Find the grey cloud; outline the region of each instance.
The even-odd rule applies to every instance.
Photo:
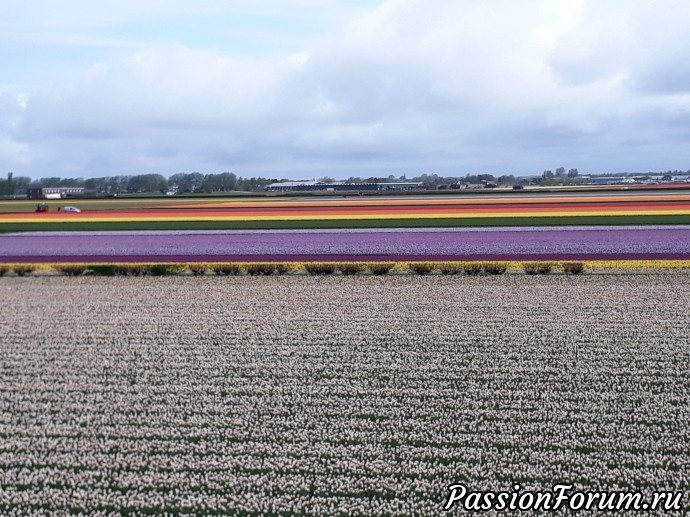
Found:
[[[240,174],[309,177],[320,174],[412,174],[431,171],[464,173],[492,168],[497,172],[533,173],[557,165],[614,170],[624,168],[687,168],[688,153],[680,146],[687,136],[688,101],[681,95],[690,83],[690,69],[679,56],[690,37],[676,28],[690,21],[688,10],[653,14],[646,2],[549,0],[465,2],[387,0],[298,54],[239,57],[216,50],[161,44],[116,49],[103,55],[79,75],[52,78],[50,85],[29,85],[23,90],[32,94],[24,109],[0,85],[0,112],[7,116],[0,125],[7,164],[17,164],[21,153],[25,169],[38,175],[48,166],[63,174],[112,173],[234,170]],[[649,37],[672,17],[674,43]],[[265,0],[262,9],[279,8]],[[668,10],[674,1],[660,0]],[[212,1],[205,8],[218,8]]]

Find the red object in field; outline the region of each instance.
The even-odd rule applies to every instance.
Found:
[[[48,208],[47,204],[43,203],[38,203],[35,212],[48,212]]]

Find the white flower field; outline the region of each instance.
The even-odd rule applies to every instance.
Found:
[[[426,515],[442,513],[450,483],[465,483],[473,490],[510,490],[515,482],[528,489],[550,489],[555,482],[568,482],[580,489],[690,491],[690,274],[683,272],[531,276],[513,273],[500,276],[212,277],[1,277],[4,304],[0,317],[0,515],[123,514],[354,515]]]

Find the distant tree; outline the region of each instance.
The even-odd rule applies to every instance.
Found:
[[[200,189],[204,179],[204,175],[199,172],[193,172],[187,176],[189,177],[190,188],[192,192],[198,191]]]
[[[159,192],[165,192],[168,188],[168,180],[163,176],[159,174],[143,174],[129,177],[127,184],[127,190],[130,192],[140,192],[144,193]]]
[[[186,175],[185,173],[177,173],[172,175],[168,177],[169,188],[175,188],[182,193]]]
[[[24,194],[28,188],[30,188],[32,182],[31,178],[25,176],[21,176],[15,177],[13,175],[12,182],[11,195],[18,194]]]
[[[82,178],[62,178],[59,182],[59,186],[62,187],[83,187],[85,180]]]
[[[130,176],[124,175],[120,176],[115,176],[111,179],[114,191],[118,193],[127,192],[128,190]]]
[[[224,172],[219,175],[219,190],[224,192],[227,191],[231,191],[236,189],[237,181],[237,176],[233,173],[228,172]]]
[[[212,174],[205,175],[200,188],[202,192],[208,193],[215,192],[220,190],[220,183],[217,175]]]
[[[564,178],[566,174],[566,171],[564,167],[558,167],[555,173],[556,177],[560,178]]]
[[[425,188],[434,189],[438,187],[438,185],[443,184],[443,179],[436,174],[427,174],[425,173],[418,177],[413,178],[413,182],[419,182],[423,184]],[[384,178],[383,181],[387,181],[387,178]]]
[[[225,172],[220,174],[206,174],[203,179],[200,190],[207,193],[216,192],[223,192],[235,190],[237,186],[237,178],[234,173]]]
[[[275,182],[275,179],[263,178],[264,177],[252,178],[243,178],[239,177],[237,184],[238,185],[237,189],[243,191],[258,191],[262,190],[265,186]]]
[[[91,191],[101,192],[105,192],[108,178],[103,177],[99,178],[89,178],[84,181],[84,188]]]
[[[9,195],[21,195],[25,193],[27,188],[29,188],[32,184],[31,178],[23,176],[19,176],[15,177],[13,173],[8,173],[8,178],[5,180],[0,178],[0,195],[6,196]]]
[[[38,186],[51,188],[60,187],[61,177],[43,177],[38,180],[37,185]]]
[[[177,187],[179,192],[194,192],[201,189],[204,179],[204,175],[198,172],[191,173],[178,173],[171,176],[168,180],[169,185]]]

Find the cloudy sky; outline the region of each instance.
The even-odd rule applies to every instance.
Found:
[[[0,26],[0,167],[23,176],[101,176],[119,174],[233,171],[239,175],[304,179],[326,175],[337,177],[433,173],[452,175],[481,172],[531,174],[562,166],[586,172],[685,170],[690,168],[690,4],[685,0],[189,0],[4,0]]]

